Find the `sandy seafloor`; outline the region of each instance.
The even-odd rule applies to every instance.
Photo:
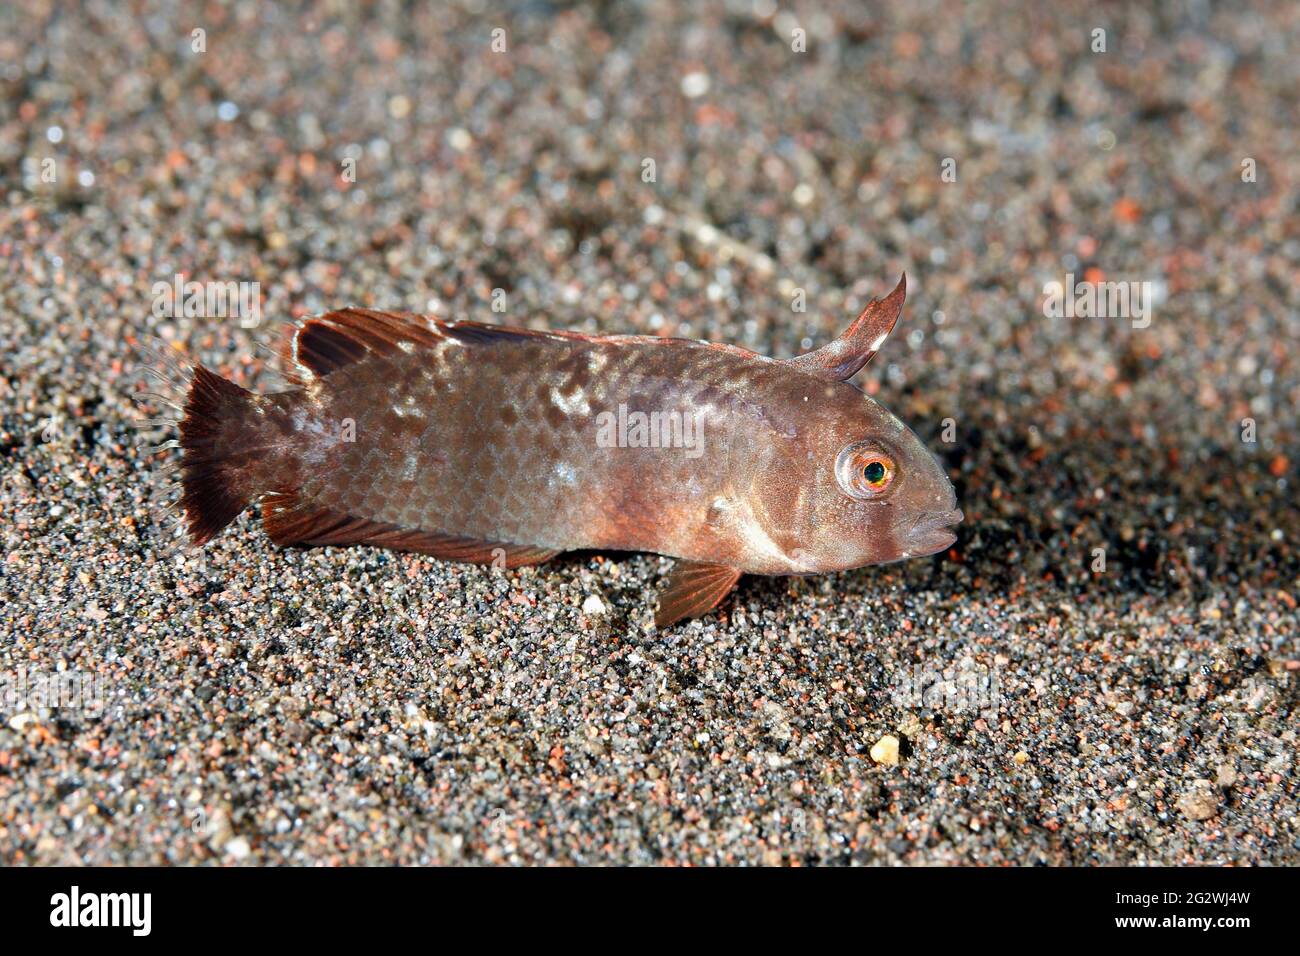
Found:
[[[0,11],[0,327],[2,341],[0,671],[10,689],[0,721],[0,862],[19,863],[1279,864],[1300,860],[1296,759],[1300,337],[1300,6],[1288,3],[784,5],[736,2],[563,5],[348,5],[5,4]],[[165,555],[154,491],[165,479],[136,442],[132,343],[151,337],[248,385],[273,387],[266,347],[281,319],[350,304],[584,331],[672,334],[734,343],[782,358],[825,341],[906,269],[910,288],[902,326],[859,381],[920,433],[948,465],[968,519],[952,552],[930,559],[803,580],[747,578],[719,614],[658,634],[651,617],[668,558],[583,553],[509,574],[365,548],[277,551],[249,513],[201,553]],[[1151,282],[1152,321],[1046,317],[1042,289],[1065,277]],[[200,281],[259,281],[264,321],[153,315],[153,286],[178,274]],[[79,707],[42,708],[30,688],[59,672],[92,681]],[[905,691],[919,666],[981,693],[919,701]],[[870,750],[886,734],[900,738],[898,765],[874,762]],[[1089,50],[1096,27],[1107,30],[1106,53]]]

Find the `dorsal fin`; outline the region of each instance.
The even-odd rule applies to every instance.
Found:
[[[820,348],[788,360],[788,364],[819,377],[834,381],[846,381],[865,366],[882,346],[898,321],[906,294],[906,277],[905,272],[893,291],[884,298],[871,301],[846,331],[830,343]]]
[[[448,321],[412,313],[349,308],[305,319],[288,325],[280,347],[280,356],[285,375],[297,384],[303,384],[371,355],[389,355],[426,347],[451,338],[464,345],[485,345],[519,339],[598,341],[599,337],[573,332],[523,329],[468,321]],[[665,342],[670,340],[644,337],[645,341]]]
[[[391,354],[433,344],[445,336],[434,320],[416,314],[349,308],[302,320],[287,326],[280,356],[286,373],[300,383],[319,377],[373,354]]]
[[[726,351],[749,357],[755,353],[734,345],[648,335],[599,336],[576,331],[527,329],[469,321],[449,321],[407,312],[392,312],[358,308],[348,308],[300,320],[286,326],[279,350],[283,376],[296,385],[304,385],[369,356],[390,355],[418,350],[448,339],[469,346],[487,346],[524,340],[558,342],[610,343],[705,348]]]

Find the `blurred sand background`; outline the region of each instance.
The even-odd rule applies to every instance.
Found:
[[[1300,6],[1289,3],[731,3],[309,4],[6,3],[0,7],[0,409],[0,674],[11,688],[62,673],[94,678],[95,706],[52,708],[10,693],[0,714],[0,861],[7,863],[1293,863],[1300,859],[1296,759],[1300,329]],[[350,304],[543,327],[714,338],[783,358],[825,341],[906,269],[910,293],[900,329],[859,380],[944,457],[968,518],[955,549],[937,558],[805,580],[747,578],[719,614],[657,634],[653,598],[671,562],[654,556],[578,554],[510,574],[369,549],[276,551],[248,514],[203,552],[167,558],[152,498],[162,460],[136,445],[132,345],[151,337],[252,387],[274,384],[266,353],[281,319]],[[1066,277],[1151,283],[1152,322],[1046,317],[1043,286]],[[201,282],[259,282],[263,321],[153,315],[153,287],[178,275]],[[942,674],[952,692],[928,703],[906,692],[917,673]],[[897,764],[871,756],[884,736],[900,740]],[[971,673],[989,681],[981,698],[954,692]]]

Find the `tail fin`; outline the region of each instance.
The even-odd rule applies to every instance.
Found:
[[[199,365],[195,365],[185,402],[180,428],[182,491],[180,502],[187,532],[193,544],[203,544],[234,520],[248,505],[255,494],[248,442],[256,414],[256,395]]]

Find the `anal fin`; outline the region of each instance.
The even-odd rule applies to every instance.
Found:
[[[676,564],[660,597],[655,619],[656,627],[663,629],[685,618],[701,616],[717,606],[734,587],[741,575],[741,570],[725,566],[682,560]]]
[[[282,546],[294,544],[323,546],[332,545],[362,544],[426,554],[440,559],[510,568],[542,563],[561,552],[557,549],[490,541],[415,528],[406,528],[390,523],[352,516],[324,508],[312,507],[291,493],[274,493],[263,498],[263,527],[274,543]]]

